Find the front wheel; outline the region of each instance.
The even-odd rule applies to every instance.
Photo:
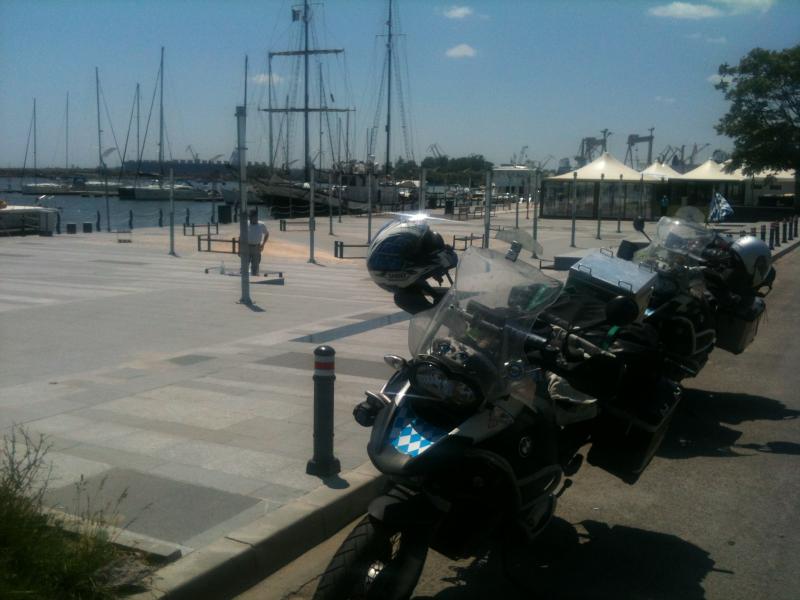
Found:
[[[427,544],[411,533],[393,532],[376,526],[368,515],[353,529],[339,548],[322,576],[313,600],[367,600],[377,598],[384,600],[404,600],[410,597],[421,573],[427,551]]]

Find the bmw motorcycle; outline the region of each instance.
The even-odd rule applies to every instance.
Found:
[[[768,252],[759,240],[730,238],[689,219],[663,218],[646,248],[623,243],[616,256],[605,250],[594,251],[572,267],[565,285],[518,259],[521,232],[500,232],[512,246],[507,254],[472,247],[461,258],[453,285],[434,309],[414,315],[409,328],[410,361],[394,355],[384,358],[396,371],[379,392],[370,392],[353,413],[359,424],[373,428],[367,450],[372,463],[391,480],[387,492],[370,503],[368,514],[342,544],[319,583],[316,600],[351,598],[409,598],[417,582],[430,547],[452,559],[474,555],[488,538],[533,540],[554,514],[556,503],[585,459],[578,451],[589,444],[586,461],[634,484],[660,446],[681,395],[680,381],[699,373],[715,346],[740,354],[754,340],[775,275]]]
[[[716,347],[735,354],[741,354],[755,338],[766,307],[764,299],[772,289],[776,276],[768,246],[753,236],[735,237],[721,233],[689,218],[662,217],[656,227],[654,238],[641,250],[635,251],[635,245],[623,243],[617,254],[656,274],[644,319],[656,332],[665,350],[672,377],[677,380],[697,375],[705,364],[711,351]],[[643,222],[639,221],[634,224],[643,233]]]
[[[680,386],[661,372],[664,361],[661,348],[642,323],[643,311],[629,293],[605,299],[563,284],[517,258],[521,245],[515,242],[507,254],[488,249],[469,248],[461,258],[453,285],[435,308],[414,315],[409,327],[410,360],[395,355],[384,358],[395,371],[379,392],[367,392],[367,399],[355,408],[354,416],[361,425],[372,428],[367,450],[372,463],[391,481],[386,493],[371,502],[367,515],[343,542],[320,581],[315,598],[321,600],[349,598],[404,599],[410,596],[422,571],[429,547],[453,559],[474,555],[487,539],[533,540],[554,515],[557,500],[583,461],[578,449],[592,442],[587,460],[634,482],[656,451],[680,397]]]

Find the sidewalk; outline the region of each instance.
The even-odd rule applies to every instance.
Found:
[[[4,433],[15,423],[48,436],[52,444],[49,503],[69,512],[75,509],[75,484],[82,480],[96,507],[114,503],[127,492],[118,509],[118,521],[137,543],[165,556],[184,557],[159,571],[154,596],[219,598],[245,589],[336,531],[362,511],[380,483],[366,459],[367,430],[355,424],[350,413],[367,389],[379,389],[390,372],[381,359],[386,353],[407,354],[405,323],[388,294],[370,282],[362,260],[335,260],[326,216],[317,220],[315,264],[308,263],[308,231],[278,232],[277,222],[268,222],[271,234],[262,268],[284,272],[284,281],[262,277],[251,280],[252,309],[240,304],[240,279],[219,273],[223,260],[227,271],[238,268],[237,256],[196,252],[196,239],[175,233],[179,258],[169,256],[167,229],[135,230],[132,244],[117,243],[116,235],[105,233],[0,239],[0,428]],[[321,339],[336,349],[335,453],[342,463],[342,475],[324,480],[304,474],[313,446],[313,349]],[[578,222],[577,247],[616,246],[620,238],[639,239],[628,222],[616,234],[616,222],[604,223],[603,240],[595,240],[596,222]],[[569,250],[569,221],[541,221],[538,231],[546,259]],[[366,242],[367,217],[344,217],[341,225],[334,219],[335,239],[351,243]],[[435,223],[449,243],[454,234],[482,233],[481,221]],[[497,224],[514,224],[514,210],[499,213]],[[238,236],[238,225],[221,226],[220,237]],[[372,229],[375,233],[386,218],[373,217]],[[520,225],[530,228],[521,207]]]

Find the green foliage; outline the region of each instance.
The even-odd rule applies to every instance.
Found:
[[[105,600],[117,597],[121,581],[126,587],[131,585],[128,565],[130,556],[114,546],[100,523],[98,512],[93,513],[87,525],[68,531],[64,529],[64,522],[42,508],[50,473],[45,468],[45,456],[50,448],[43,437],[33,438],[24,429],[15,429],[4,438],[0,454],[0,598]]]
[[[392,174],[395,180],[417,180],[420,176],[420,168],[414,160],[406,161],[402,157],[398,157],[393,169]]]
[[[472,155],[452,159],[445,155],[437,157],[426,157],[422,162],[421,166],[427,169],[426,179],[430,183],[436,185],[470,185],[477,186],[483,183],[486,171],[492,168],[492,163],[485,160],[484,155]]]
[[[715,85],[731,103],[729,110],[720,120],[716,127],[717,132],[733,139],[734,149],[731,158],[730,169],[741,167],[749,174],[766,169],[800,169],[800,45],[780,51],[771,51],[758,48],[753,49],[735,66],[724,64],[719,67],[720,82]]]

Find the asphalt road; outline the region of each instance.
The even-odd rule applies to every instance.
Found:
[[[640,480],[633,487],[592,466],[583,466],[559,504],[556,518],[533,546],[524,548],[491,547],[478,559],[455,562],[431,552],[414,599],[457,600],[477,598],[630,598],[795,599],[800,591],[800,410],[800,338],[795,304],[800,288],[800,254],[792,253],[778,262],[777,288],[767,299],[768,310],[756,341],[739,357],[717,349],[700,377],[685,382],[687,391],[660,451]],[[345,535],[346,531],[311,551],[243,596],[242,599],[278,598],[295,600],[311,598],[321,571]]]

